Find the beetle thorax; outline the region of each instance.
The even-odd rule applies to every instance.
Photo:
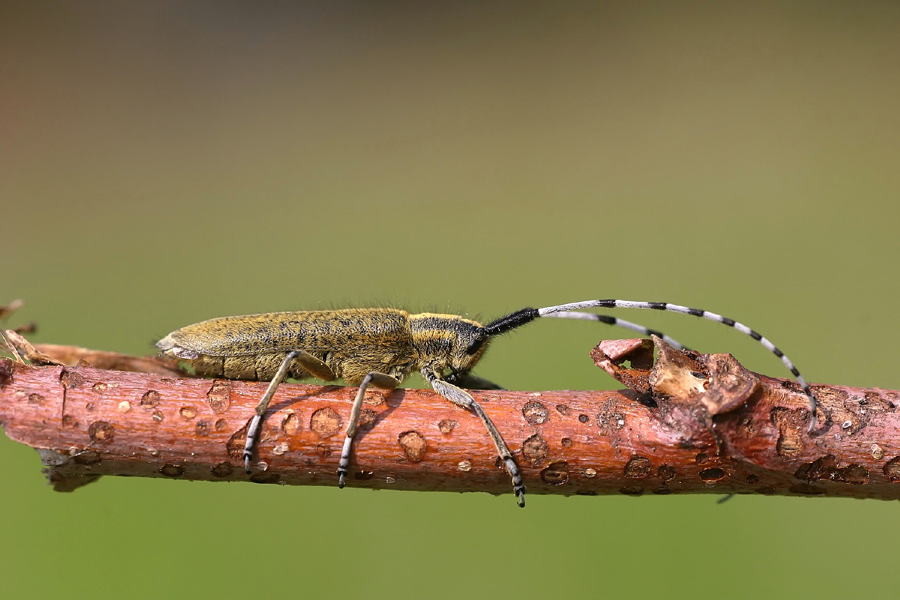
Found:
[[[428,369],[440,375],[448,370],[455,373],[467,373],[472,369],[481,357],[487,345],[487,337],[483,326],[479,323],[453,315],[422,313],[409,316],[413,349],[416,354],[417,369]]]

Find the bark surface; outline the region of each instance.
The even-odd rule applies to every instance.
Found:
[[[629,388],[621,391],[472,391],[513,449],[530,494],[597,495],[603,494],[742,493],[900,499],[900,441],[898,435],[900,393],[890,390],[813,385],[820,404],[813,434],[808,433],[810,407],[796,383],[748,372],[730,356],[676,351],[656,339],[657,361],[650,340],[622,340],[602,343],[591,353],[597,363]],[[38,346],[36,355],[64,362],[81,360],[81,365],[32,365],[13,359],[0,359],[0,420],[8,437],[37,449],[55,490],[71,491],[104,475],[120,475],[301,485],[336,485],[338,460],[356,387],[281,384],[266,415],[253,473],[246,476],[240,459],[247,427],[267,383],[179,377],[175,366],[158,361],[56,346]],[[349,485],[382,489],[511,492],[509,479],[479,418],[428,390],[400,389],[391,392],[368,390],[353,453]],[[153,372],[130,372],[97,367],[127,368]]]

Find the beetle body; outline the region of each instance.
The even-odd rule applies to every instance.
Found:
[[[403,310],[380,308],[268,313],[211,319],[176,330],[158,342],[157,347],[165,354],[189,361],[198,375],[234,379],[271,381],[289,352],[299,349],[324,362],[337,378],[342,378],[349,384],[358,386],[369,372],[385,373],[401,381],[412,372],[427,369],[435,373],[466,373],[478,362],[487,346],[487,337],[481,324],[458,316],[428,313],[410,314]],[[288,377],[302,379],[314,376],[295,358],[288,364]],[[468,352],[476,340],[483,340],[475,353]]]
[[[342,488],[349,468],[352,445],[367,385],[393,390],[411,373],[418,370],[435,391],[449,401],[476,414],[480,418],[512,480],[518,504],[524,506],[524,485],[515,459],[499,431],[472,395],[458,385],[481,389],[498,388],[492,383],[469,374],[493,338],[542,317],[562,317],[597,321],[630,329],[645,335],[658,335],[677,348],[684,346],[660,332],[614,317],[583,312],[582,309],[609,308],[645,309],[681,313],[724,324],[752,337],[780,359],[796,378],[809,401],[810,431],[814,428],[817,402],[810,388],[788,357],[765,337],[737,321],[712,312],[669,303],[606,299],[586,301],[540,308],[524,308],[484,325],[460,316],[429,313],[410,314],[402,310],[385,308],[284,312],[212,319],[176,330],[156,344],[162,353],[190,362],[199,376],[271,381],[249,425],[243,455],[246,472],[251,474],[251,463],[264,415],[278,385],[286,377],[301,379],[314,376],[329,382],[342,377],[347,383],[359,386],[350,414],[338,469],[339,484]]]

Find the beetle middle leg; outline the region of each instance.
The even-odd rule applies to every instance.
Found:
[[[518,466],[504,439],[492,421],[479,404],[468,392],[442,379],[436,374],[423,368],[422,373],[437,393],[454,404],[472,411],[481,419],[497,449],[499,455],[504,464],[507,471],[511,478],[519,507],[524,507],[525,503],[524,495],[525,489]]]
[[[348,471],[353,439],[356,433],[360,412],[366,389],[370,384],[386,390],[393,390],[400,384],[400,380],[387,374],[376,372],[370,372],[362,380],[353,404],[340,459],[338,471],[339,479],[339,487],[343,488],[345,484],[345,478]]]
[[[245,472],[249,475],[251,471],[251,463],[254,449],[257,444],[263,417],[278,385],[284,380],[292,361],[297,360],[305,370],[315,376],[327,381],[335,380],[335,375],[330,367],[320,359],[302,350],[294,350],[286,355],[255,410],[255,414],[248,429],[243,454]]]

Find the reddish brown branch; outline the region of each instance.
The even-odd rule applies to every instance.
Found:
[[[653,350],[642,341],[604,343],[593,353],[598,363],[632,388],[625,391],[577,392],[474,392],[516,454],[530,494],[662,494],[692,492],[843,496],[900,499],[900,440],[897,436],[899,392],[875,389],[813,386],[822,405],[815,435],[807,435],[808,405],[795,383],[748,373],[729,355],[681,354],[661,345],[658,363],[651,368]],[[34,366],[0,358],[0,420],[10,438],[38,449],[56,490],[70,490],[106,474],[222,481],[335,485],[338,459],[355,388],[285,384],[278,389],[267,416],[254,475],[244,475],[240,457],[248,422],[267,384],[177,377],[163,372],[136,373],[77,366]],[[406,389],[390,392],[368,391],[348,485],[375,488],[510,493],[510,482],[479,419],[428,390]],[[37,349],[58,358],[73,351],[44,346]],[[141,361],[125,361],[132,368],[141,368]]]

